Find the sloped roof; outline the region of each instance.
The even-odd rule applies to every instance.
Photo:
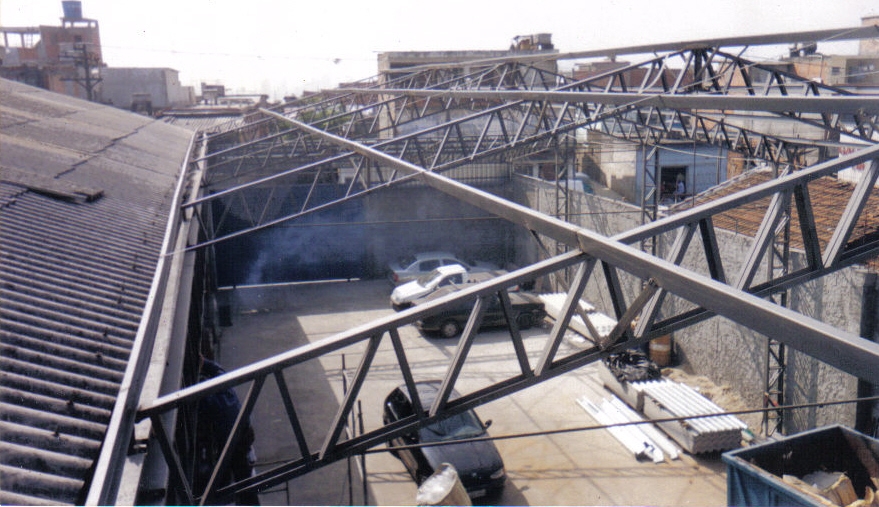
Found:
[[[0,504],[80,504],[104,435],[151,286],[179,174],[186,158],[192,132],[146,117],[0,79],[0,311]]]
[[[808,190],[819,242],[821,249],[825,249],[855,187],[853,183],[829,177],[823,177],[808,183]],[[769,197],[712,217],[713,223],[716,228],[755,237],[770,203]],[[757,169],[747,172],[697,196],[693,199],[679,205],[675,209],[687,208],[714,200],[763,183],[773,178],[772,170]],[[873,192],[852,233],[850,243],[856,241],[879,234],[879,192]],[[791,248],[803,250],[804,246],[797,213],[793,210],[791,220],[791,230],[790,243]],[[879,267],[879,262],[874,259],[867,264]]]

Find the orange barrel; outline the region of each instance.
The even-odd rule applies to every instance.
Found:
[[[651,360],[659,366],[662,367],[669,366],[671,362],[671,357],[672,339],[670,334],[657,337],[649,342],[649,355]]]

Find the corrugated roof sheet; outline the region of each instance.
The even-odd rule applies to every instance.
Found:
[[[97,456],[143,311],[155,270],[176,181],[187,153],[192,132],[145,117],[4,80],[0,81],[0,271],[0,504],[81,504],[94,460]],[[65,198],[63,189],[87,189],[98,193],[92,200]],[[49,182],[54,189],[41,188],[42,182]]]

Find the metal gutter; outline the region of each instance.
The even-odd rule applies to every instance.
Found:
[[[193,134],[180,173],[168,217],[161,252],[143,313],[144,317],[139,326],[116,402],[107,426],[102,449],[96,462],[91,484],[85,501],[85,505],[111,505],[116,503],[116,497],[121,483],[123,467],[131,445],[137,408],[147,375],[154,344],[160,325],[161,310],[165,297],[173,259],[168,254],[175,251],[180,227],[181,203],[187,183],[188,169],[197,134]]]

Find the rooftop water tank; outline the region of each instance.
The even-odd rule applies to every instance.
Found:
[[[64,19],[75,20],[79,20],[83,19],[82,12],[82,5],[81,1],[77,0],[64,0],[62,4]]]

